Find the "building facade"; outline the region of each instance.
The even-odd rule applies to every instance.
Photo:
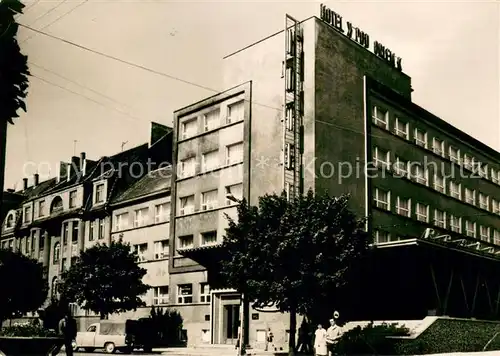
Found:
[[[499,305],[492,302],[500,289],[499,280],[483,271],[499,269],[495,255],[499,249],[499,153],[411,102],[411,78],[402,71],[402,60],[389,49],[333,11],[321,5],[320,16],[298,21],[286,15],[286,29],[225,57],[225,83],[228,90],[179,110],[174,113],[174,168],[172,177],[171,252],[170,270],[171,298],[184,317],[189,342],[234,343],[243,313],[247,313],[247,338],[253,346],[262,342],[269,327],[278,338],[277,343],[287,344],[288,316],[238,308],[242,300],[235,291],[212,288],[210,301],[205,296],[217,258],[223,252],[218,249],[227,221],[222,215],[234,216],[233,203],[244,197],[253,205],[262,194],[286,192],[290,196],[310,190],[331,195],[351,194],[350,207],[360,216],[367,217],[367,229],[375,237],[375,248],[372,272],[364,269],[348,300],[337,300],[341,313],[350,320],[389,319],[420,319],[430,314],[491,318],[498,317]],[[376,308],[361,297],[375,292]],[[467,264],[475,264],[474,272],[458,269]],[[234,111],[239,113],[235,122]],[[449,261],[444,269],[443,260]]]
[[[1,247],[14,249],[42,263],[49,286],[48,304],[50,299],[59,296],[57,287],[62,273],[72,265],[80,252],[99,243],[109,243],[111,236],[111,223],[110,204],[116,197],[120,197],[137,181],[150,172],[143,169],[138,173],[129,168],[137,162],[154,170],[155,164],[171,162],[171,128],[153,123],[151,129],[151,138],[150,142],[109,157],[103,157],[96,161],[88,160],[85,153],[71,159],[71,163],[61,162],[57,177],[40,182],[38,174],[34,174],[32,186],[28,186],[28,179],[24,178],[23,191],[11,193],[18,201],[18,205],[7,211],[2,226]],[[77,316],[89,315],[76,307],[74,311]]]

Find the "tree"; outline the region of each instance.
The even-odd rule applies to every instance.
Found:
[[[0,327],[4,320],[30,312],[36,311],[45,302],[48,291],[48,286],[43,271],[43,266],[35,260],[25,256],[20,253],[5,249],[0,249]]]
[[[238,207],[238,217],[237,221],[230,218],[223,244],[229,256],[222,264],[221,273],[228,286],[237,289],[253,301],[253,307],[263,307],[273,305],[281,312],[290,312],[290,354],[294,354],[296,327],[296,313],[303,315],[313,315],[316,306],[331,304],[340,288],[346,285],[350,268],[364,257],[370,242],[369,236],[364,230],[365,224],[363,219],[358,219],[348,208],[349,196],[331,197],[327,195],[316,196],[310,191],[305,195],[288,201],[285,195],[266,195],[259,198],[258,207],[248,205],[244,199]]]
[[[125,243],[121,241],[112,241],[110,245],[98,244],[93,247],[82,252],[73,266],[63,274],[61,288],[61,299],[67,302],[75,302],[83,308],[99,314],[102,320],[110,314],[134,310],[146,304],[139,298],[151,287],[143,283],[142,279],[147,271],[138,266],[136,253],[131,251],[130,245]]]
[[[17,113],[20,108],[26,112],[25,99],[27,95],[29,70],[27,64],[27,56],[22,54],[16,37],[19,26],[15,19],[15,14],[21,14],[25,5],[18,0],[0,0],[0,211],[2,206],[3,198],[5,161],[7,123],[13,124],[13,118],[20,117]]]

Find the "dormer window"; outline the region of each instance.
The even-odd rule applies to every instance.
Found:
[[[104,183],[99,183],[101,184],[97,184],[95,190],[95,202],[96,204],[103,203],[104,201]]]
[[[5,227],[8,228],[12,228],[14,225],[14,216],[13,214],[9,214],[7,217],[5,224]]]
[[[61,197],[58,196],[53,199],[51,204],[50,211],[51,214],[59,212],[63,210],[63,202]]]

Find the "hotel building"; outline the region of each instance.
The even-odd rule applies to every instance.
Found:
[[[287,15],[285,29],[225,57],[225,83],[228,90],[178,110],[174,113],[173,166],[171,189],[170,248],[170,302],[183,315],[189,343],[231,344],[236,342],[239,320],[245,320],[246,339],[256,348],[264,344],[265,330],[271,328],[279,345],[287,341],[288,316],[240,307],[240,295],[233,290],[222,289],[217,276],[217,263],[223,252],[220,247],[227,222],[225,214],[235,217],[237,201],[243,197],[255,205],[260,195],[285,191],[290,196],[312,189],[318,193],[328,191],[330,195],[351,194],[351,207],[360,217],[368,217],[367,229],[375,238],[375,249],[369,269],[361,272],[359,285],[353,285],[348,298],[332,301],[349,320],[392,319],[421,319],[430,314],[490,318],[498,317],[499,305],[496,296],[500,290],[497,253],[500,249],[500,166],[499,153],[411,102],[411,78],[402,71],[402,60],[384,46],[331,10],[321,6],[321,16],[297,21]]]

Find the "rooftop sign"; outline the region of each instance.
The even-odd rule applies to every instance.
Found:
[[[346,22],[347,29],[347,33],[345,33],[343,17],[321,4],[320,7],[320,19],[330,25],[336,30],[355,42],[367,49],[370,50],[370,40],[369,35],[353,25],[351,22]],[[372,52],[398,70],[402,72],[402,58],[398,56],[388,48],[383,45],[379,41],[374,41]]]

